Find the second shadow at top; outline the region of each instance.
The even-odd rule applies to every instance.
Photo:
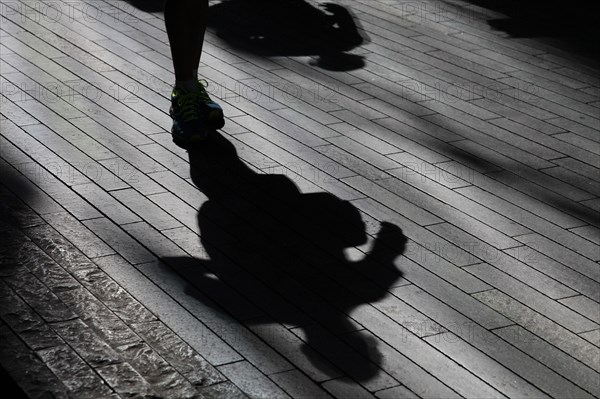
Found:
[[[217,35],[235,47],[265,56],[317,56],[316,66],[330,70],[354,70],[364,66],[363,56],[346,53],[367,41],[359,32],[356,20],[347,8],[333,3],[323,3],[316,7],[303,0],[225,0],[220,3],[209,7],[208,26],[216,30]]]

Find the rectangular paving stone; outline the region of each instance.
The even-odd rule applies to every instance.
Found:
[[[368,306],[362,306],[353,312],[353,317],[364,325],[369,326],[369,330],[419,366],[426,370],[435,377],[461,395],[466,397],[478,395],[486,397],[501,397],[501,395],[470,373],[461,368],[452,360],[430,346],[419,337],[411,332],[404,330],[398,335],[397,324],[389,318],[378,312],[369,311]]]
[[[0,363],[10,376],[30,398],[36,398],[51,395],[57,398],[68,398],[67,388],[37,355],[34,351],[30,349],[2,322],[0,322]],[[37,378],[31,378],[32,373],[36,374]]]
[[[401,180],[407,180],[410,185],[426,193],[435,198],[444,198],[445,202],[461,212],[457,216],[451,207],[444,213],[450,213],[453,217],[447,220],[467,231],[482,238],[501,249],[512,247],[518,243],[511,236],[530,232],[531,231],[521,225],[485,208],[452,190],[445,187],[434,180],[408,172],[403,168],[401,169],[388,171],[393,175],[397,177]],[[415,176],[407,179],[408,175]],[[387,183],[393,185],[392,180]]]
[[[567,306],[598,324],[600,324],[600,305],[599,303],[588,298],[580,295],[560,300],[561,303]]]
[[[431,335],[435,335],[445,332],[444,328],[422,314],[416,310],[392,295],[390,295],[385,298],[372,305],[388,317],[401,325],[402,329],[407,331],[403,331],[399,334],[404,336],[410,332],[421,338]]]
[[[157,396],[158,394],[157,390],[152,386],[137,372],[133,368],[129,363],[120,363],[118,364],[109,365],[97,368],[96,371],[106,383],[109,386],[122,396],[129,397],[133,397],[138,396],[145,397]]]
[[[517,109],[509,107],[503,104],[496,102],[489,98],[483,98],[472,101],[473,103],[478,105],[519,124],[539,131],[545,134],[550,134],[562,132],[564,129],[548,122],[529,115]],[[495,120],[490,122],[495,123]],[[515,131],[514,133],[519,133]]]
[[[471,253],[484,262],[510,275],[519,281],[534,288],[551,298],[563,298],[575,294],[575,291],[565,284],[562,280],[558,281],[542,273],[538,269],[545,273],[549,268],[532,248],[524,246],[519,246],[501,251],[476,237],[465,233],[450,224],[444,223],[429,228],[439,235],[447,237],[452,242]]]
[[[155,260],[155,256],[118,226],[110,220],[106,218],[99,218],[83,221],[84,225],[107,243],[112,249],[132,263],[141,263]]]
[[[545,366],[526,355],[509,344],[505,341],[498,338],[493,334],[436,299],[412,286],[406,286],[394,289],[394,294],[413,306],[418,306],[422,312],[473,346],[527,381],[551,397],[575,395],[588,396],[585,392]]]
[[[473,373],[477,375],[501,393],[507,397],[544,397],[546,396],[535,387],[507,368],[498,363],[483,353],[472,347],[469,343],[450,332],[446,332],[439,335],[425,338],[426,341],[450,357],[454,359]],[[503,329],[508,329],[513,328],[510,326]]]
[[[180,227],[181,223],[178,222],[164,211],[135,190],[131,189],[112,191],[111,195],[115,197],[120,202],[126,206],[135,213],[139,215],[142,219],[159,230]]]
[[[31,125],[23,128],[26,132],[44,144],[48,149],[52,151],[70,164],[72,168],[76,170],[101,187],[106,190],[122,189],[130,186],[123,181],[116,175],[102,165],[74,146],[68,141],[58,135],[43,125]]]
[[[370,391],[388,388],[397,384],[396,380],[387,372],[379,370],[380,364],[372,363],[353,347],[345,343],[343,339],[332,334],[319,325],[310,325],[290,330],[348,376],[356,380],[361,380],[365,387]]]
[[[356,335],[360,334],[363,338],[368,338],[367,345],[361,344],[361,340],[357,339],[348,334],[350,344],[353,344],[357,350],[367,357],[372,357],[379,363],[380,367],[400,382],[407,386],[419,396],[435,398],[439,397],[450,398],[460,398],[461,396],[427,371],[420,367],[408,358],[393,348],[383,340],[373,333],[366,331],[352,333]],[[382,389],[391,389],[398,386],[398,383]],[[357,384],[352,381],[352,386]],[[359,394],[363,389],[358,389]],[[372,388],[368,391],[375,391]]]
[[[80,288],[80,284],[73,276],[57,263],[38,247],[30,242],[25,242],[21,248],[26,251],[31,255],[30,259],[21,261],[20,266],[32,273],[36,277],[47,287],[53,292],[57,294],[63,291],[67,291]]]
[[[317,382],[325,381],[343,375],[339,371],[319,354],[308,346],[298,337],[283,326],[277,324],[266,319],[256,321],[251,321],[249,328],[270,345],[284,356],[296,367],[304,372],[312,379]],[[318,366],[314,364],[318,362]]]
[[[73,189],[84,198],[87,200],[99,210],[105,214],[113,221],[118,224],[130,223],[140,221],[140,218],[133,213],[122,204],[94,183],[75,185]]]
[[[188,162],[174,153],[155,143],[151,144],[147,144],[138,146],[136,147],[143,152],[147,156],[151,158],[157,162],[161,168],[165,168],[173,172],[183,178],[190,178],[190,167]]]
[[[553,118],[548,120],[547,122],[557,126],[565,130],[586,138],[592,140],[597,140],[597,133],[595,129],[579,124],[575,121],[561,117]]]
[[[74,349],[76,353],[80,356],[89,364],[93,367],[99,367],[122,362],[122,359],[116,351],[115,351],[89,328],[84,322],[79,319],[66,322],[52,323],[52,329],[69,345]]]
[[[484,199],[489,198],[495,202],[488,202],[493,204],[494,209],[502,210],[502,213],[508,216],[515,212],[515,214],[523,214],[523,219],[527,220],[523,211],[504,203],[508,202],[563,228],[582,226],[584,222],[557,209],[525,193],[510,187],[499,181],[473,170],[465,172],[461,164],[451,160],[450,162],[436,164],[442,169],[449,173],[464,176],[477,187],[488,192],[488,194],[474,188],[471,188],[473,194],[478,193],[476,199],[480,202],[485,205]],[[462,191],[468,191],[466,188]],[[512,209],[513,212],[508,211]]]
[[[12,290],[8,286],[4,285],[4,290],[5,294],[2,299],[2,305],[0,308],[0,317],[30,348],[34,350],[63,345],[64,343],[54,332],[45,321]]]
[[[70,241],[85,255],[89,257],[97,257],[116,253],[107,244],[94,234],[84,225],[71,215],[65,211],[58,213],[52,213],[43,215],[45,221],[55,229],[63,236]]]
[[[4,277],[4,281],[10,285],[12,289],[22,297],[28,305],[35,309],[46,322],[52,322],[70,320],[76,317],[74,313],[53,293],[34,276],[30,273],[22,273],[20,274]]]
[[[201,243],[199,234],[184,226],[179,228],[164,230],[163,234],[185,251],[188,254],[199,259],[207,259],[209,255],[207,251]]]
[[[242,392],[253,398],[289,398],[291,397],[278,387],[249,363],[244,361],[224,365],[217,368],[222,373],[237,386],[239,387]]]
[[[360,128],[345,122],[338,123],[327,125],[338,133],[338,135],[331,138],[332,140],[334,137],[341,138],[351,139],[366,146],[370,149],[384,155],[391,154],[402,151],[400,148],[394,146],[379,138],[372,135]],[[333,141],[329,140],[327,141],[331,142]]]
[[[135,322],[151,321],[156,319],[154,315],[146,309],[106,273],[100,268],[75,272],[75,275],[89,290],[113,312],[126,322],[130,323]],[[101,267],[113,257],[118,255],[99,258],[97,262]]]
[[[176,196],[173,192],[165,192],[167,193],[156,194],[148,196],[147,197],[166,212],[191,230],[197,231],[198,227],[198,208],[189,205]]]
[[[570,157],[565,157],[567,158],[554,159],[553,162],[571,171],[587,177],[591,179],[596,179],[596,180],[600,178],[600,171],[597,167],[591,166],[586,163],[582,162]]]
[[[519,300],[551,319],[577,333],[591,330],[597,328],[596,324],[583,317],[564,306],[539,293],[508,275],[488,265],[483,264],[479,265],[468,266],[466,270],[483,279],[501,291]]]
[[[151,173],[148,175],[155,181],[163,186],[167,190],[175,194],[182,200],[192,207],[199,207],[208,199],[204,193],[203,193],[192,184],[188,182],[183,178],[170,171],[159,171],[161,172]]]
[[[205,387],[199,388],[198,391],[201,399],[206,399],[222,398],[227,399],[246,399],[250,397],[246,395],[235,385],[231,381],[226,381],[221,383],[215,384]]]
[[[45,174],[53,175],[69,186],[80,184],[85,184],[91,182],[88,178],[70,164],[53,152],[44,146],[34,138],[25,132],[22,128],[18,127],[8,120],[4,120],[0,122],[4,136],[43,167],[38,171],[45,173],[40,176],[45,178]]]
[[[494,155],[498,159],[505,158],[507,163],[517,162],[536,170],[540,168],[552,166],[550,162],[536,155],[532,150],[539,149],[539,145],[529,140],[493,125],[489,122],[463,114],[457,115],[452,118],[439,114],[424,117],[428,120],[456,133],[461,134],[466,140],[474,142],[487,149],[490,155]],[[490,160],[494,160],[494,156],[489,156]]]
[[[544,364],[575,383],[593,395],[598,396],[600,392],[600,386],[598,383],[598,373],[592,369],[582,364],[578,361],[550,344],[519,326],[511,326],[496,330],[493,332]]]
[[[119,353],[149,384],[160,396],[167,397],[175,397],[190,398],[197,394],[195,387],[181,374],[168,363],[155,351],[151,347],[144,343],[137,343],[133,344],[128,344],[117,348]]]
[[[328,381],[322,384],[323,388],[329,392],[333,396],[340,399],[345,398],[368,399],[373,399],[374,397],[371,393],[364,388],[358,383],[347,377],[343,377]]]
[[[226,379],[197,352],[163,323],[159,321],[151,321],[153,322],[137,323],[132,324],[132,328],[161,356],[178,371],[184,375],[191,383],[198,387],[203,386],[207,386],[224,381]]]
[[[408,182],[418,180],[419,177],[422,182],[431,180],[450,189],[454,189],[471,185],[473,172],[464,166],[460,169],[456,170],[456,174],[447,173],[436,165],[431,164],[409,153],[399,153],[390,155],[390,158],[395,159],[398,163],[398,167],[402,169],[401,178]],[[463,174],[468,180],[458,177]]]
[[[128,326],[119,318],[104,304],[94,296],[87,290],[87,289],[82,288],[73,290],[60,292],[58,296],[78,315],[80,319],[100,337],[112,347],[138,342],[142,339]]]
[[[80,220],[83,219],[98,217],[101,215],[99,211],[87,202],[75,192],[71,190],[62,182],[54,176],[48,173],[35,163],[29,163],[18,168],[20,172],[24,174],[29,180],[35,184],[49,196]]]
[[[97,268],[89,259],[70,242],[49,225],[46,224],[30,228],[25,231],[28,237],[40,248],[63,268],[71,274],[77,271]],[[46,273],[40,274],[45,275]]]
[[[302,169],[302,175],[316,169],[322,170],[330,174],[336,178],[345,177],[355,174],[347,169],[309,147],[294,140],[281,136],[282,134],[274,131],[272,135],[267,135],[265,131],[260,128],[249,125],[250,130],[256,133],[242,134],[236,136],[239,140],[263,153],[277,162],[286,166],[293,165]],[[240,123],[244,125],[250,123],[240,119],[247,117],[235,118]]]
[[[533,197],[540,203],[540,213],[531,211],[551,221],[558,219],[563,219],[566,215],[572,222],[571,227],[583,225],[582,221],[595,225],[597,224],[596,219],[584,205],[586,200],[577,203],[572,201],[568,207],[557,205],[564,203],[564,198],[560,195],[550,190],[544,186],[532,185],[529,181],[510,172],[505,171],[501,172],[494,172],[486,174],[490,179],[498,181],[509,187],[510,191],[514,191],[519,198],[524,196],[519,191],[528,195],[524,198]],[[528,205],[527,209],[531,210],[529,203],[531,200],[524,202]],[[516,197],[511,202],[518,202]],[[557,209],[557,213],[556,209],[552,214],[552,208]],[[540,214],[543,209],[544,214]],[[562,225],[559,221],[557,224]],[[580,220],[577,224],[576,220]]]
[[[285,372],[271,375],[270,378],[293,398],[324,398],[331,399],[332,397],[318,385],[298,370],[292,370]]]
[[[575,247],[590,254],[599,249],[589,242],[571,234],[567,231],[543,219],[530,214],[519,207],[511,204],[488,193],[476,187],[459,188],[456,191],[488,207],[497,209],[508,218],[525,226],[533,231],[542,232],[545,236],[550,237],[554,240],[568,247]]]
[[[550,240],[539,234],[528,234],[516,238],[521,242],[547,255],[573,269],[597,281],[600,281],[600,270],[597,264],[589,259],[578,253],[585,253],[591,255],[595,258],[599,256],[597,253],[594,257],[591,246],[587,245],[582,248],[589,249],[588,251],[575,247],[568,248],[563,246],[558,246]]]
[[[160,193],[165,191],[165,188],[150,179],[147,174],[141,172],[138,168],[143,166],[138,164],[135,166],[121,158],[116,157],[114,158],[106,159],[98,161],[114,174],[118,176],[130,186],[144,195]],[[160,169],[160,167],[154,167],[151,169]]]
[[[404,215],[419,225],[422,226],[439,223],[442,219],[397,195],[393,191],[389,191],[383,187],[361,176],[356,176],[343,179],[343,181],[352,187],[363,192],[367,196],[379,202],[402,215]]]
[[[565,352],[597,371],[600,366],[598,362],[598,357],[599,349],[595,347],[566,328],[559,325],[553,321],[542,315],[521,304],[515,300],[496,290],[493,290],[473,295],[478,299],[489,306],[504,314],[516,322],[521,326]]]
[[[272,111],[276,114],[302,127],[318,137],[323,138],[334,137],[339,135],[339,133],[307,116],[292,108],[286,108]],[[248,131],[247,129],[239,127],[238,130]],[[235,131],[238,133],[242,133],[242,131]]]
[[[186,256],[185,252],[178,246],[168,238],[169,234],[164,234],[157,230],[146,222],[138,222],[123,226],[124,230],[130,234],[138,241],[153,253],[162,258],[167,257]]]
[[[40,215],[48,213],[59,212],[64,209],[53,199],[26,177],[22,175],[15,169],[7,163],[0,159],[0,168],[4,169],[0,178],[0,182],[8,188],[20,198],[33,210]],[[4,148],[4,143],[0,143],[0,148]]]
[[[566,181],[575,186],[592,194],[599,195],[600,193],[597,188],[595,182],[594,178],[589,178],[582,175],[582,171],[585,171],[584,167],[577,171],[573,171],[559,166],[543,169],[542,171],[547,174],[557,178],[562,181]]]
[[[325,146],[314,147],[317,151],[343,166],[362,176],[364,176],[369,179],[379,179],[389,176],[385,172],[369,164],[356,156],[333,145],[323,145]]]
[[[59,347],[49,348],[35,352],[46,364],[68,389],[70,394],[79,397],[92,399],[109,395],[113,392],[110,386],[106,384],[100,376],[75,353],[70,347],[64,345]]]
[[[329,142],[357,156],[367,162],[383,170],[395,168],[399,166],[393,161],[376,151],[366,146],[365,143],[359,143],[346,137],[340,137],[332,137],[328,138]],[[393,149],[394,152],[398,152],[397,149]]]
[[[185,284],[173,278],[166,280],[169,275],[162,274],[162,279],[154,280],[155,274],[149,274],[149,270],[144,270],[152,279],[150,280],[123,259],[118,257],[104,257],[102,267],[122,286],[150,311],[213,365],[224,364],[241,360],[240,355],[210,330],[199,320],[166,293],[174,294],[178,292],[180,296],[184,294]],[[155,285],[152,281],[160,282],[162,287],[167,289],[167,292]]]
[[[574,201],[579,201],[589,199],[592,195],[569,184],[562,182],[555,178],[545,174],[521,163],[509,158],[503,154],[493,151],[492,149],[486,148],[475,142],[469,140],[465,140],[460,142],[453,142],[454,145],[472,154],[482,157],[514,174],[525,181],[531,186],[534,183],[555,193],[566,197]]]
[[[582,337],[588,341],[594,344],[595,346],[600,347],[600,330],[594,330],[589,332],[578,334]]]
[[[150,144],[154,142],[151,139],[144,135],[136,131],[122,130],[116,130],[114,131],[89,117],[72,119],[71,122],[81,130],[87,132],[94,132],[94,139],[111,151],[133,165],[138,169],[146,173],[162,169],[159,163],[144,154],[143,152],[136,148],[137,145]],[[126,180],[130,177],[126,174],[117,174]]]
[[[374,121],[370,121],[358,115],[344,111],[338,111],[333,113],[345,122],[357,128],[356,132],[364,132],[395,147],[400,151],[406,151],[430,162],[438,162],[448,160],[448,158],[441,154],[414,140],[418,134],[414,135],[406,133],[404,136],[403,122],[391,118],[387,118]],[[414,129],[409,129],[411,134],[418,127]],[[365,139],[359,139],[360,142]]]

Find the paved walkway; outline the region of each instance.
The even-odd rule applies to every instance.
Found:
[[[174,78],[162,13],[151,9],[154,2],[140,2],[144,9],[122,1],[3,1],[0,34],[1,79],[0,190],[0,365],[30,398],[92,398],[143,397],[176,398],[442,398],[525,397],[583,398],[600,397],[600,185],[600,80],[597,65],[576,52],[573,43],[514,36],[493,26],[512,26],[507,16],[469,1],[339,0],[335,6],[317,8],[312,1],[247,2],[234,0],[211,3],[212,23],[199,72],[226,110],[227,125],[209,146],[187,152],[171,143],[168,95]]]

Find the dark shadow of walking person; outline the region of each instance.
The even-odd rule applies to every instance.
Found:
[[[203,145],[201,149],[189,151],[192,181],[208,198],[199,209],[198,219],[202,243],[211,260],[201,261],[191,258],[163,258],[164,262],[177,270],[186,269],[184,277],[190,285],[188,293],[199,292],[198,299],[223,290],[223,284],[238,285],[248,301],[260,304],[267,316],[243,321],[246,325],[276,323],[289,327],[298,327],[305,344],[301,349],[319,371],[331,370],[331,366],[324,366],[319,354],[329,349],[333,335],[359,330],[349,316],[357,306],[381,300],[402,276],[392,261],[405,250],[406,239],[399,228],[389,223],[383,223],[368,255],[355,263],[344,256],[344,249],[365,244],[368,237],[360,214],[354,206],[328,193],[314,193],[302,194],[291,180],[283,175],[257,173],[238,158],[235,147],[218,133],[214,140]],[[358,354],[349,366],[346,353],[325,354],[328,359],[352,377],[363,382],[375,376],[379,369],[381,356],[374,339],[355,332],[347,342],[370,360]],[[246,272],[261,282],[263,288],[248,288],[252,283],[241,276]],[[214,301],[225,309],[230,308],[233,315],[242,305]],[[265,297],[281,299],[265,301]],[[346,345],[346,352],[353,352]]]
[[[332,3],[322,3],[317,7],[304,0],[225,0],[209,8],[209,27],[216,30],[217,35],[236,47],[265,56],[318,56],[315,65],[330,70],[354,70],[364,66],[364,59],[359,55],[345,53],[368,41],[359,31],[357,21],[348,9],[340,5]]]

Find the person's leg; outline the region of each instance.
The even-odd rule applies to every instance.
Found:
[[[200,60],[206,26],[208,7],[208,0],[166,0],[164,9],[165,23],[170,45],[176,81],[179,85],[184,83],[190,88],[188,82],[197,80],[197,71]]]
[[[210,99],[205,89],[205,85],[198,82],[198,68],[202,51],[207,21],[208,5],[208,0],[165,0],[165,6],[164,10],[166,30],[168,35],[176,80],[171,97],[172,106],[170,110],[173,121],[172,135],[176,143],[181,144],[202,140],[207,137],[208,131],[219,129],[225,124],[221,107]]]

